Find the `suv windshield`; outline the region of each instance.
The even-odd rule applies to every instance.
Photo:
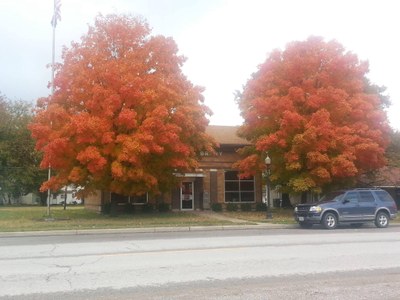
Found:
[[[320,200],[321,202],[324,201],[341,201],[345,192],[341,191],[334,191],[336,192],[331,192],[324,195]]]

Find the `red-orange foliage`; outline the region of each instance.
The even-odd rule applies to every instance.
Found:
[[[106,17],[99,16],[80,43],[72,43],[71,48],[63,50],[63,63],[58,65],[55,80],[55,92],[53,97],[39,99],[36,116],[30,127],[32,134],[37,141],[37,149],[45,152],[41,167],[46,168],[50,165],[56,172],[49,182],[43,184],[42,189],[57,189],[64,184],[71,183],[85,187],[86,191],[97,189],[106,189],[123,194],[134,194],[146,192],[157,192],[167,189],[173,181],[173,172],[194,169],[197,165],[198,153],[203,150],[212,151],[212,140],[204,133],[208,122],[206,115],[211,113],[203,103],[202,88],[193,85],[182,73],[181,68],[185,59],[177,54],[178,48],[172,39],[161,36],[150,36],[150,29],[145,21],[127,16],[110,15]]]
[[[368,69],[368,63],[359,61],[356,55],[345,51],[343,47],[335,41],[327,42],[317,37],[310,37],[307,41],[290,43],[284,51],[274,51],[247,83],[238,101],[245,122],[241,129],[241,134],[255,143],[254,153],[236,165],[247,175],[264,169],[263,160],[266,151],[273,160],[272,181],[287,188],[288,191],[296,191],[319,190],[344,181],[348,181],[361,173],[381,167],[385,164],[384,152],[388,142],[389,128],[386,115],[383,108],[386,103],[380,88],[370,84],[366,76]]]

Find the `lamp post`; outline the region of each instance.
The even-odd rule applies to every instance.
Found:
[[[265,162],[266,170],[265,179],[266,177],[266,190],[267,194],[266,209],[266,217],[267,219],[271,219],[273,218],[272,213],[270,209],[271,208],[270,203],[270,182],[269,177],[271,172],[270,167],[271,163],[271,159],[267,152],[267,155],[264,161]]]

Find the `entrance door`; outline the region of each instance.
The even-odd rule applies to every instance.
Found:
[[[192,182],[182,182],[181,191],[181,210],[193,210],[194,206],[194,183]]]

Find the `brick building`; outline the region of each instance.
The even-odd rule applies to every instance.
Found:
[[[219,146],[216,150],[217,154],[201,153],[202,157],[199,168],[191,173],[179,174],[175,174],[180,180],[180,184],[169,193],[157,198],[152,198],[147,195],[127,197],[118,195],[105,191],[100,191],[96,194],[90,196],[85,199],[85,207],[92,210],[101,211],[102,206],[108,203],[118,203],[121,205],[128,203],[140,205],[147,203],[155,204],[161,202],[168,203],[173,210],[211,209],[213,203],[219,203],[224,207],[229,203],[234,203],[239,205],[243,203],[250,203],[254,208],[258,202],[262,202],[262,177],[259,176],[243,179],[238,178],[238,173],[231,165],[239,159],[239,157],[236,151],[249,143],[236,135],[238,127],[230,126],[208,126],[206,132],[213,137],[218,142]]]

